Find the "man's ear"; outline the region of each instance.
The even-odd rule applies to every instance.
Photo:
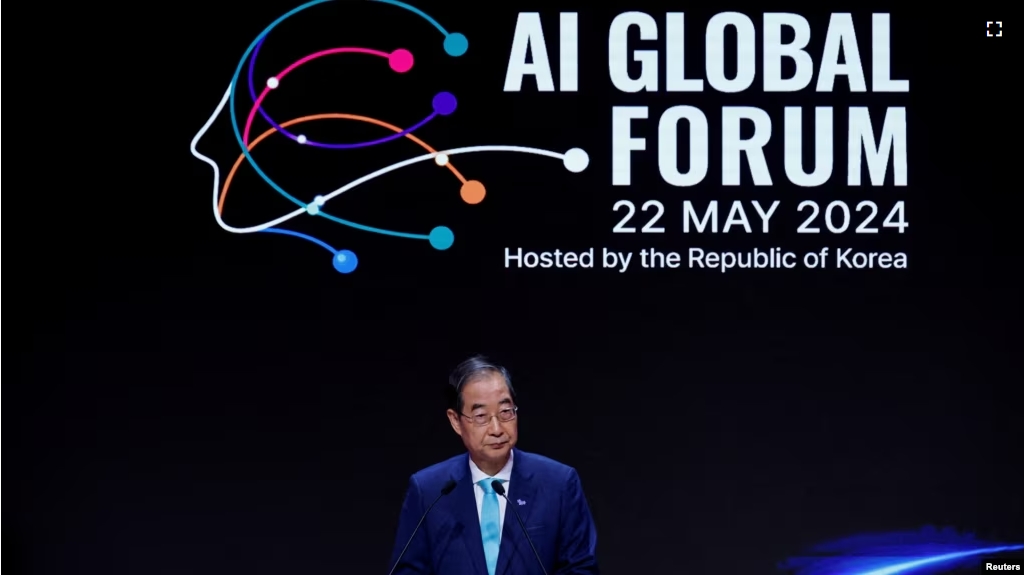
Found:
[[[453,429],[458,435],[462,436],[462,428],[459,416],[453,409],[448,409],[446,413],[448,417],[450,423]]]

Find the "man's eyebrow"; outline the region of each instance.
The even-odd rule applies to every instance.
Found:
[[[487,407],[483,404],[477,403],[479,404],[474,404],[471,406],[471,410],[485,409],[483,408]]]
[[[513,403],[511,399],[512,398],[506,398],[502,399],[499,403],[499,405],[510,405]]]

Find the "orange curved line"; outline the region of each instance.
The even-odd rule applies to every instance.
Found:
[[[397,133],[402,132],[401,128],[377,119],[357,115],[336,113],[304,116],[290,120],[281,124],[282,129],[296,124],[323,119],[344,119],[360,121],[377,125],[391,130]],[[218,204],[218,213],[223,214],[225,199],[231,183],[238,169],[245,159],[245,154],[241,154],[227,175],[223,185]],[[246,149],[250,151],[254,149],[256,145],[279,130],[271,128],[252,141]],[[406,133],[405,137],[418,144],[429,153],[436,154],[436,150],[411,133]],[[445,165],[457,178],[463,185],[468,181],[450,162]]]

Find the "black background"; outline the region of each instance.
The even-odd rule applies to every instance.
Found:
[[[56,38],[63,64],[40,63],[15,99],[26,109],[69,109],[29,134],[7,171],[46,195],[15,201],[16,283],[9,295],[5,375],[14,375],[15,464],[4,519],[8,557],[27,573],[357,573],[385,569],[407,475],[462,449],[443,418],[442,390],[448,369],[471,353],[485,353],[510,367],[521,397],[521,446],[578,468],[599,528],[601,565],[607,573],[760,573],[814,543],[858,533],[950,526],[1001,542],[1021,542],[1022,476],[1018,238],[1017,153],[1009,138],[1009,38],[985,39],[984,22],[1002,17],[983,10],[893,12],[894,77],[911,79],[910,95],[847,94],[843,79],[836,94],[619,94],[607,79],[607,29],[619,12],[687,10],[689,48],[700,71],[702,27],[712,13],[646,3],[582,9],[580,93],[501,92],[517,11],[542,11],[555,66],[557,13],[585,4],[418,5],[450,30],[467,34],[471,50],[458,60],[444,56],[439,32],[409,13],[384,4],[340,2],[312,9],[280,26],[262,47],[258,79],[313,51],[344,45],[411,49],[418,64],[405,78],[390,73],[373,57],[336,55],[301,68],[265,105],[278,121],[310,113],[362,113],[407,126],[422,118],[435,91],[454,91],[461,107],[416,133],[438,149],[488,143],[589,150],[592,166],[581,175],[568,174],[556,160],[512,154],[454,156],[458,169],[488,185],[489,197],[477,207],[460,202],[456,180],[429,162],[383,178],[328,203],[332,213],[358,222],[423,233],[441,223],[456,230],[454,248],[438,253],[423,242],[377,236],[306,217],[293,227],[358,253],[361,268],[347,277],[332,270],[327,252],[295,238],[223,233],[210,214],[211,170],[188,153],[189,141],[218,102],[246,46],[292,3],[73,8],[24,44],[33,50]],[[726,199],[781,199],[789,210],[801,199],[907,199],[909,233],[876,238],[761,236],[686,237],[675,228],[654,240],[612,235],[614,201],[660,199],[674,211],[682,198],[716,195]],[[783,105],[835,105],[839,132],[833,184],[813,191],[787,187],[777,135],[767,156],[777,187],[718,189],[718,113],[722,105],[758,105],[781,124]],[[906,251],[908,270],[700,272],[693,270],[505,270],[502,249],[685,249],[693,244],[713,249],[857,247]],[[846,189],[845,107],[908,106],[910,187]],[[272,137],[253,154],[282,186],[307,201],[378,167],[420,152],[407,141],[352,152],[301,150]],[[655,117],[678,102],[704,108],[713,134],[710,176],[697,190],[673,189],[659,181],[654,152]],[[649,152],[637,155],[633,188],[610,187],[610,107],[647,104],[651,109]],[[229,224],[254,225],[293,208],[243,167],[224,211]],[[746,12],[797,11],[811,20],[816,63],[829,12],[854,11],[868,77],[871,8],[777,6],[717,6]],[[223,115],[199,148],[228,168],[239,152]],[[321,140],[353,141],[382,135],[352,122],[331,121],[316,130]],[[65,163],[46,164],[57,143],[61,137]],[[238,113],[243,120],[250,100],[242,93]]]

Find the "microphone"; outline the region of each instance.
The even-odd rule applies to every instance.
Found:
[[[547,571],[531,539],[521,518],[515,508],[509,500],[502,482],[498,480],[493,480],[491,485],[495,492],[507,501],[507,508],[512,510],[530,547],[533,552],[544,575],[548,575]]]
[[[457,484],[455,480],[450,478],[444,485],[435,500],[430,504],[417,524],[405,545],[396,560],[388,575],[393,575],[416,534],[430,512],[435,505],[443,497],[451,493],[455,488]]]

